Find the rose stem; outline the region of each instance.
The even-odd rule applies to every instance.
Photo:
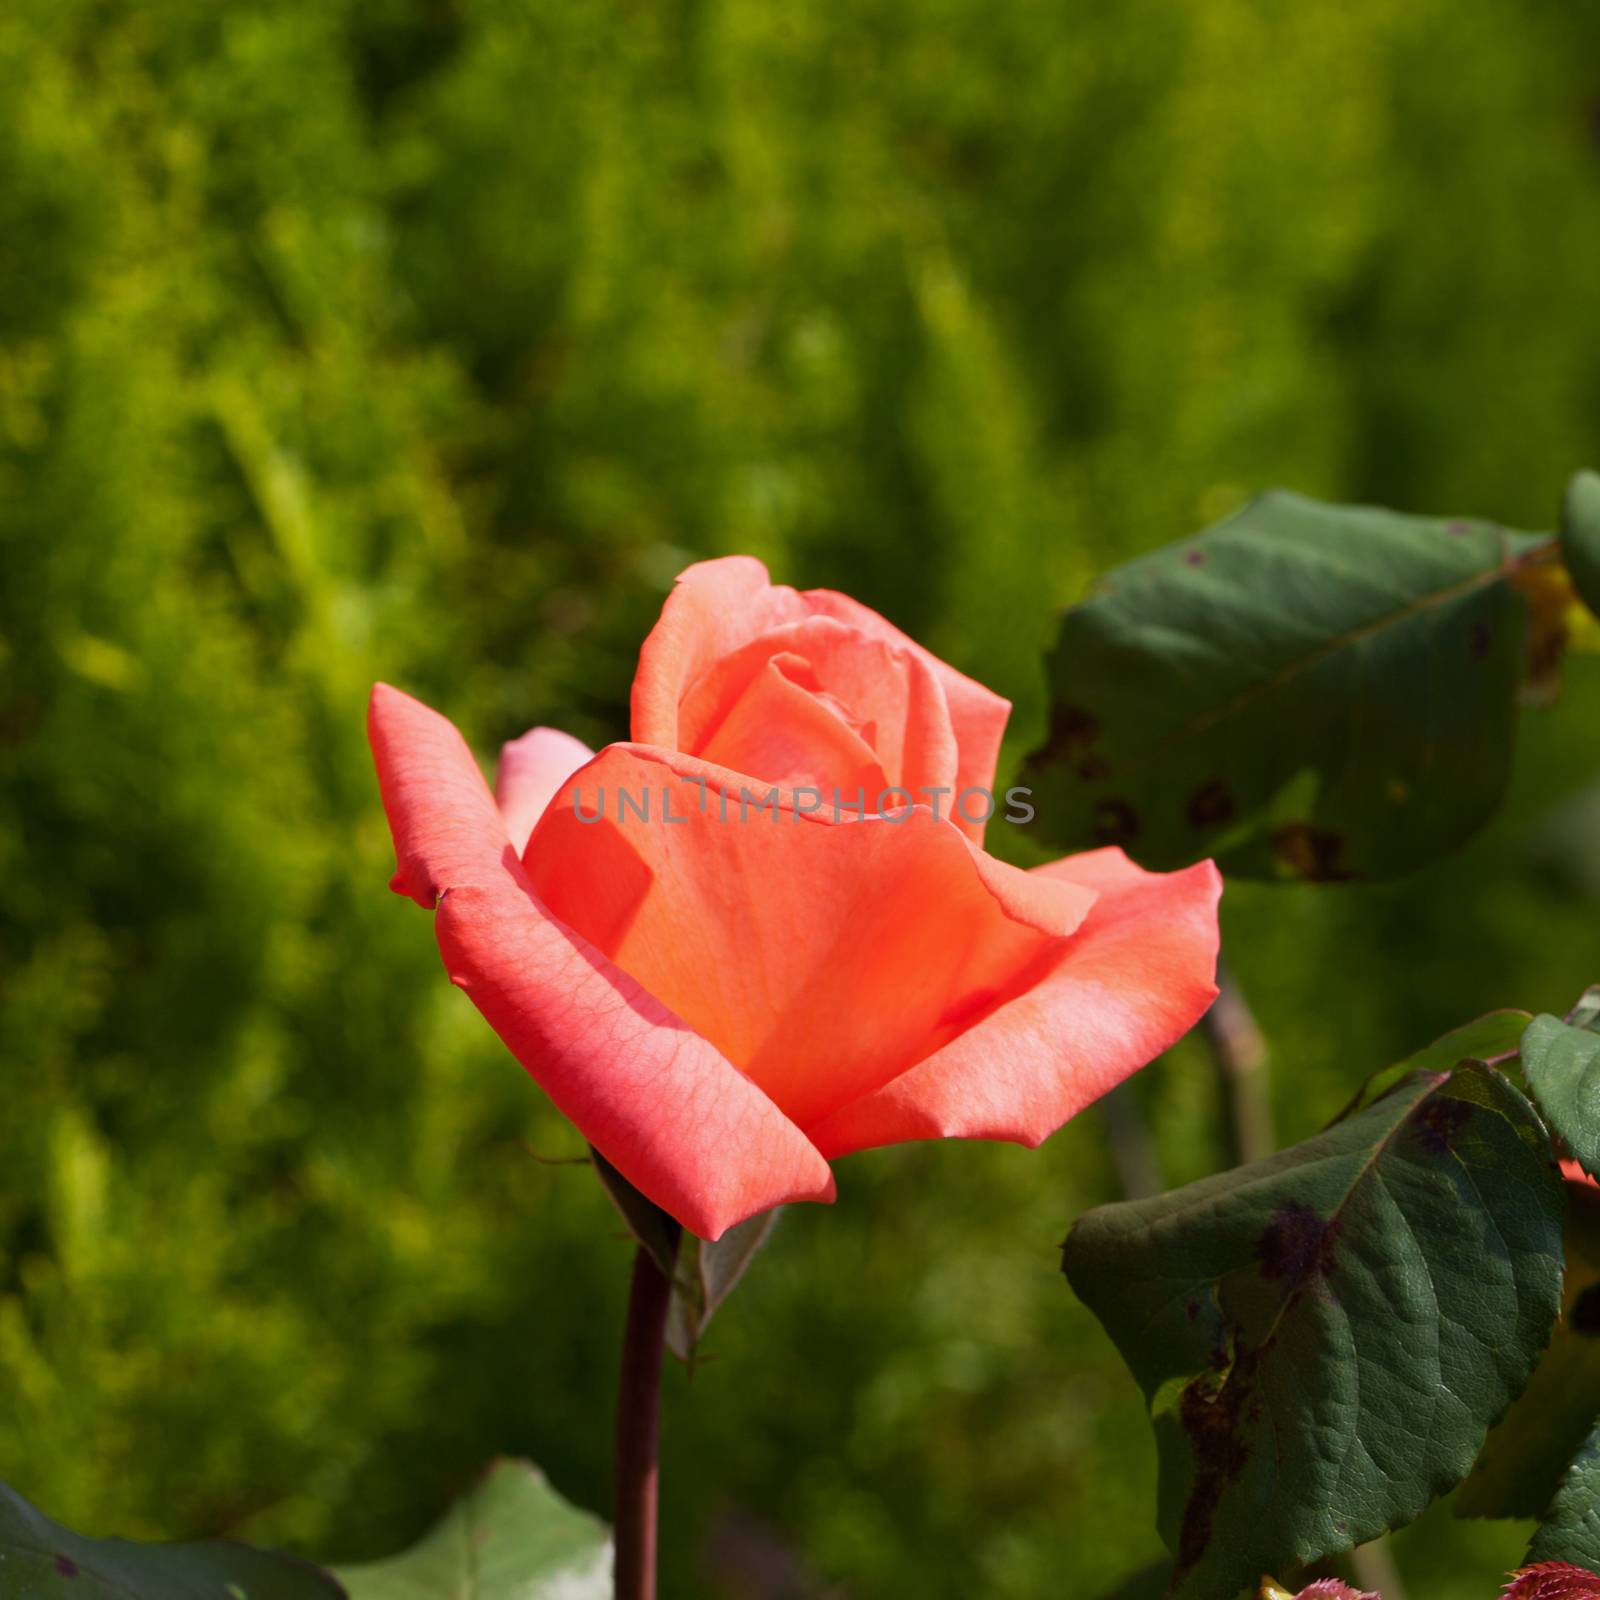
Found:
[[[1366,1591],[1379,1593],[1386,1600],[1406,1600],[1406,1592],[1402,1584],[1401,1576],[1386,1535],[1381,1535],[1378,1539],[1354,1548],[1343,1558],[1356,1584]]]
[[[1200,1024],[1216,1065],[1230,1162],[1236,1166],[1264,1159],[1275,1150],[1267,1051],[1261,1032],[1239,986],[1221,960],[1217,972],[1219,995]]]
[[[1129,1080],[1111,1090],[1100,1103],[1102,1118],[1123,1199],[1142,1199],[1158,1194],[1165,1188],[1159,1154],[1137,1099],[1133,1083]]]
[[[614,1592],[616,1600],[655,1600],[658,1503],[659,1400],[665,1334],[672,1284],[650,1252],[640,1245],[633,1264],[619,1383],[615,1449],[614,1528],[615,1547]],[[675,1251],[678,1236],[674,1228],[671,1245]]]

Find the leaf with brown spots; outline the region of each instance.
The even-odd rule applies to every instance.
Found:
[[[1073,1287],[1103,1323],[1147,1395],[1160,1455],[1159,1527],[1175,1558],[1173,1593],[1185,1600],[1225,1600],[1260,1574],[1318,1561],[1408,1522],[1467,1472],[1486,1434],[1522,1387],[1550,1333],[1560,1299],[1562,1191],[1546,1132],[1528,1102],[1498,1071],[1475,1063],[1413,1074],[1321,1134],[1276,1156],[1160,1196],[1104,1207],[1081,1218],[1065,1244],[1064,1265]]]
[[[1230,875],[1334,882],[1398,876],[1458,847],[1493,814],[1509,776],[1520,684],[1549,681],[1569,629],[1560,602],[1569,592],[1555,537],[1517,533],[1488,523],[1413,517],[1373,508],[1330,505],[1274,490],[1191,540],[1130,562],[1064,616],[1049,671],[1057,696],[1048,739],[1027,768],[1041,830],[1063,849],[1118,842],[1148,868],[1174,868],[1214,854]],[[1600,574],[1600,487],[1569,496],[1569,525]]]

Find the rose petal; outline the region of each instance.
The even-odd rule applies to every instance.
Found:
[[[743,1069],[802,1129],[889,1080],[1011,995],[1082,922],[1095,896],[1081,885],[1032,877],[982,857],[961,834],[920,806],[894,816],[837,821],[784,809],[771,813],[739,804],[747,779],[694,758],[639,745],[614,745],[601,752],[557,797],[532,835],[524,859],[540,899]]]
[[[805,610],[794,590],[771,586],[765,566],[753,557],[733,556],[693,564],[680,575],[665,602],[660,617],[642,645],[631,694],[631,725],[634,741],[678,750],[680,703],[696,680],[720,659],[774,627],[804,618]]]
[[[869,806],[889,785],[906,790],[912,802],[928,804],[946,816],[953,812],[958,753],[945,695],[932,668],[911,652],[831,619],[819,617],[773,629],[714,663],[688,690],[681,705],[677,748],[722,766],[789,786],[800,784],[852,794],[864,786]]]
[[[551,799],[569,777],[593,757],[594,752],[573,736],[555,728],[537,727],[501,747],[494,790],[514,850],[520,855],[534,826]]]
[[[685,739],[685,751],[723,768],[760,777],[761,784],[777,784],[792,802],[795,788],[814,788],[831,800],[836,788],[849,801],[864,794],[867,807],[890,783],[871,746],[857,733],[844,709],[831,707],[806,659],[783,652],[767,655],[758,668],[740,684],[705,739]]]
[[[833,1176],[815,1148],[757,1087],[687,1025],[540,904],[512,850],[504,820],[460,735],[447,720],[395,689],[379,684],[371,699],[369,731],[399,860],[395,887],[427,906],[438,903],[437,933],[446,968],[558,1107],[632,1184],[703,1238],[712,1239],[744,1218],[790,1200],[833,1198]]]
[[[812,590],[800,595],[812,615],[830,616],[909,652],[929,666],[943,688],[958,749],[956,780],[958,791],[992,789],[1000,746],[1011,709],[1009,701],[945,663],[877,613],[847,595],[828,590]],[[975,842],[982,843],[984,823],[970,823],[963,816],[955,821]]]
[[[738,556],[697,563],[681,574],[641,652],[632,692],[632,731],[635,742],[678,751],[688,748],[681,735],[680,711],[686,696],[717,662],[770,631],[811,618],[831,619],[889,646],[926,667],[943,692],[956,747],[954,783],[958,791],[990,789],[1011,703],[943,662],[868,607],[834,590],[804,591],[770,584],[765,567],[753,558]],[[981,843],[985,825],[960,815],[951,818],[973,841]]]
[[[1216,995],[1214,977],[1218,940],[1215,909],[1222,881],[1210,861],[1167,875],[1144,872],[1114,848],[1066,858],[1030,874],[1035,880],[1079,884],[1100,895],[1081,928],[1021,992],[912,1068],[807,1131],[830,1159],[854,1150],[913,1139],[960,1137],[1002,1139],[1035,1146],[1061,1124],[1171,1045],[1199,1019]]]

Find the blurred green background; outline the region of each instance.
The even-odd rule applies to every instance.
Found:
[[[606,1508],[611,1386],[629,1251],[590,1173],[533,1161],[583,1148],[440,972],[427,918],[384,889],[392,859],[361,728],[367,686],[382,675],[449,711],[484,753],[534,722],[619,737],[634,653],[677,569],[696,555],[751,550],[787,581],[848,589],[1017,701],[1013,757],[1042,726],[1038,658],[1053,612],[1105,564],[1197,528],[1262,484],[1548,527],[1568,471],[1600,457],[1600,11],[1543,0],[1261,5],[1241,0],[870,0],[854,7],[764,0],[6,0],[0,24],[0,1476],[85,1530],[157,1537],[224,1532],[345,1560],[391,1551],[417,1533],[494,1451],[531,1454],[575,1501]],[[1153,1453],[1135,1386],[1056,1270],[1070,1218],[1118,1190],[1098,1112],[1041,1150],[913,1146],[841,1162],[838,1206],[796,1209],[712,1333],[706,1366],[668,1376],[665,1593],[730,1597],[1087,1596],[1153,1555]],[[1597,775],[1600,683],[1575,662],[1563,706],[1530,718],[1508,815],[1466,855],[1395,888],[1230,890],[1224,932],[1272,1045],[1280,1136],[1310,1133],[1364,1073],[1492,1004],[1560,1009],[1600,968],[1595,892],[1547,821]],[[1191,1042],[1137,1085],[1171,1182],[1224,1164],[1211,1069]],[[1456,1527],[1439,1511],[1397,1545],[1413,1595],[1486,1596],[1523,1530]]]

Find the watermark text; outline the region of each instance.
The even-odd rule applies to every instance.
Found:
[[[1028,787],[1010,787],[999,797],[987,787],[920,786],[914,789],[894,784],[871,794],[864,786],[852,791],[804,786],[740,787],[735,791],[715,786],[703,776],[676,775],[676,783],[656,787],[602,786],[586,791],[580,786],[572,791],[573,812],[579,823],[682,825],[696,814],[725,822],[777,821],[813,818],[835,822],[873,818],[897,824],[924,810],[935,819],[979,825],[996,818],[1012,824],[1026,824],[1036,815]]]

